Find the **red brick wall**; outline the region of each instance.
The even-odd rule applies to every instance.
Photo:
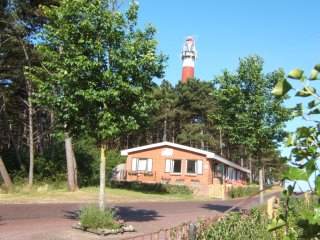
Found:
[[[127,181],[140,181],[148,183],[162,183],[177,184],[181,184],[196,188],[202,192],[207,190],[207,185],[212,183],[212,171],[210,161],[203,155],[170,147],[161,147],[133,153],[129,153],[126,164],[127,176]],[[152,159],[152,175],[142,173],[132,172],[132,164],[131,160],[134,158],[148,158]],[[171,173],[165,173],[165,159],[182,159],[181,174]],[[203,171],[201,175],[195,174],[188,174],[186,171],[187,158],[189,160],[203,160]],[[173,149],[172,156],[169,157],[163,156],[162,152],[166,148]]]

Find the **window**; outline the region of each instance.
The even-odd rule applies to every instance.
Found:
[[[202,160],[186,160],[186,164],[187,170],[186,168],[186,173],[193,174],[202,174],[203,172],[203,164]],[[165,172],[172,173],[181,173],[182,171],[182,160],[171,160],[167,159],[165,165]],[[184,168],[185,170],[185,167]]]
[[[176,173],[181,173],[181,160],[173,160],[173,172]]]
[[[195,160],[187,160],[187,173],[195,174],[196,172],[196,165],[197,161]]]
[[[174,173],[181,173],[181,169],[182,161],[180,160],[166,160],[165,172]]]
[[[202,160],[187,160],[187,173],[190,174],[202,174],[203,164]]]
[[[142,158],[133,158],[132,161],[132,171],[148,172],[152,172],[152,159]]]

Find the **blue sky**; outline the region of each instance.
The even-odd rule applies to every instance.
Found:
[[[156,37],[159,43],[159,50],[166,54],[169,58],[167,65],[165,78],[174,84],[178,82],[181,76],[181,64],[180,53],[185,37],[191,35],[195,37],[199,57],[196,62],[196,77],[206,81],[221,73],[223,69],[236,70],[239,58],[253,54],[257,54],[264,58],[265,64],[265,72],[269,72],[282,67],[286,72],[297,67],[304,69],[308,73],[316,63],[320,63],[320,37],[319,20],[320,0],[301,1],[293,0],[267,0],[263,1],[251,0],[203,0],[199,1],[185,0],[139,0],[140,11],[139,16],[139,25],[143,26],[150,23],[158,29]],[[288,129],[292,130],[298,125],[305,124],[298,120],[288,123]],[[287,105],[292,106],[301,99],[287,101]],[[294,86],[299,87],[298,83]]]
[[[139,0],[140,9],[139,22],[141,27],[151,22],[158,30],[156,38],[159,42],[159,50],[168,55],[169,58],[165,78],[175,85],[181,78],[181,64],[180,53],[185,37],[191,35],[195,37],[199,57],[196,63],[196,77],[205,80],[211,80],[217,75],[221,73],[223,69],[236,70],[239,58],[253,54],[257,54],[264,58],[265,64],[265,73],[270,72],[281,67],[287,72],[297,67],[305,70],[308,75],[315,64],[320,62],[320,37],[319,20],[320,0],[314,0],[226,0],[202,0],[198,1],[186,0]],[[287,130],[292,131],[298,126],[311,124],[299,119],[287,123]],[[287,100],[286,105],[291,106],[302,100],[306,103],[308,99],[294,99]],[[283,156],[289,154],[289,149],[281,148]],[[294,82],[294,87],[299,88],[299,82]],[[306,184],[300,184],[302,188],[307,189]],[[315,86],[319,89],[320,83]]]
[[[198,1],[184,0],[139,0],[140,9],[139,22],[141,26],[151,23],[158,29],[157,37],[159,44],[159,49],[169,56],[168,66],[166,70],[166,79],[176,84],[180,79],[181,69],[180,51],[185,37],[189,35],[195,36],[199,57],[196,63],[196,77],[205,80],[209,80],[226,68],[233,70],[237,67],[239,58],[252,54],[257,54],[263,57],[265,61],[265,71],[268,72],[281,67],[287,71],[295,67],[299,67],[310,70],[314,64],[320,62],[320,40],[319,19],[320,1],[316,0],[305,1],[291,0],[267,0],[263,1],[251,0],[202,0]]]

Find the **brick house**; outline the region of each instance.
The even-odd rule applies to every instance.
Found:
[[[137,181],[147,183],[165,183],[179,185],[185,185],[193,189],[196,194],[210,196],[220,198],[224,198],[226,190],[232,186],[242,186],[246,184],[250,170],[232,162],[212,152],[207,151],[170,142],[162,142],[143,146],[124,150],[121,151],[121,156],[127,156],[125,168],[126,172],[125,177],[125,181]]]

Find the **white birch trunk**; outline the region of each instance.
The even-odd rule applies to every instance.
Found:
[[[101,146],[100,161],[100,179],[99,196],[99,207],[102,212],[105,208],[105,184],[106,166],[106,158],[105,153],[106,149],[106,145],[102,144]]]

